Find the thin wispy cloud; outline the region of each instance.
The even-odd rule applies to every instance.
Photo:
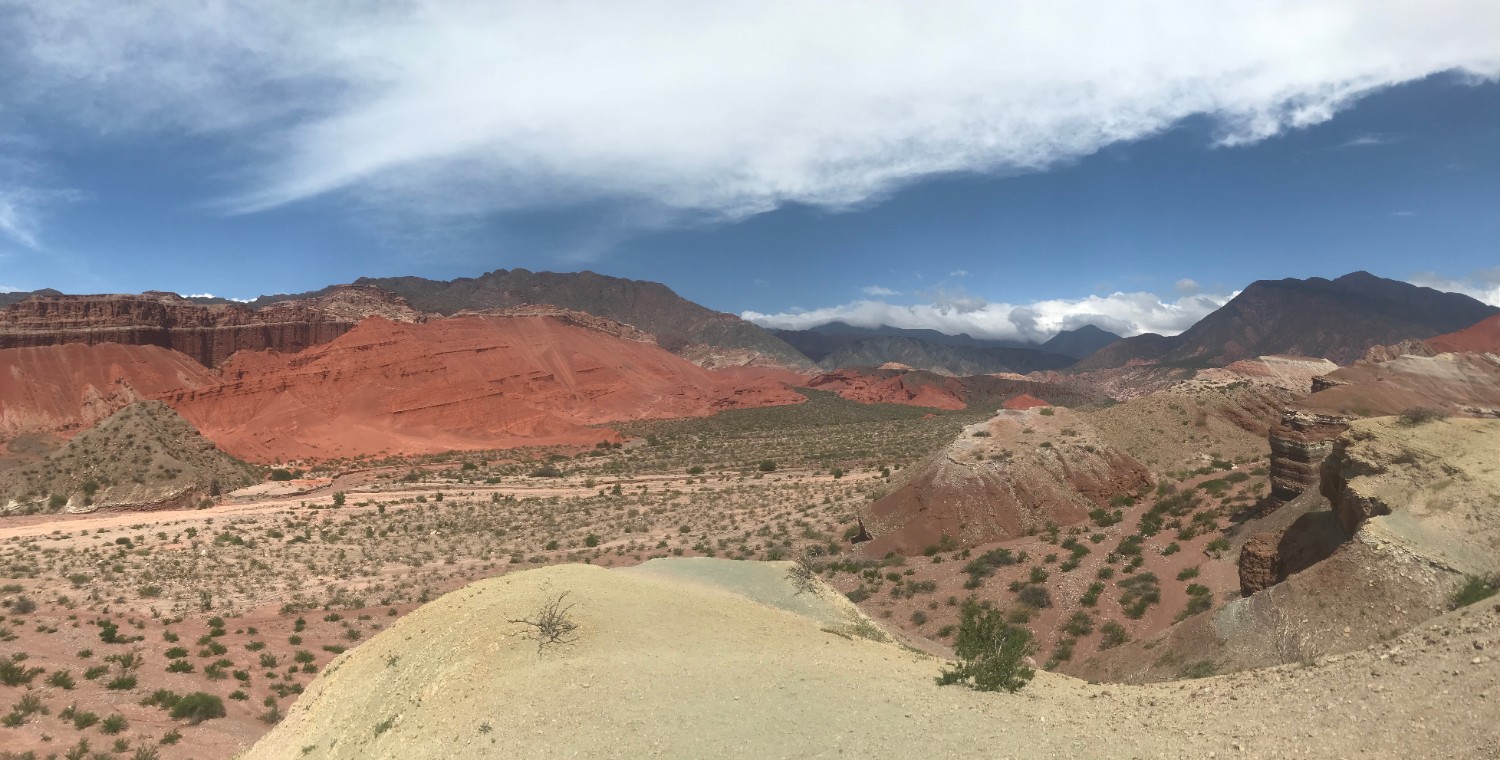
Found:
[[[1372,133],[1356,136],[1336,146],[1339,149],[1370,148],[1395,144],[1401,140],[1397,135]]]
[[[806,329],[835,321],[866,327],[889,326],[932,329],[949,334],[967,333],[980,338],[1043,341],[1063,331],[1091,324],[1124,336],[1150,332],[1175,336],[1228,301],[1235,293],[1186,295],[1171,301],[1147,292],[1115,293],[1078,299],[1052,299],[1023,304],[991,302],[978,296],[930,292],[922,303],[903,305],[875,299],[860,300],[831,307],[775,313],[743,312],[741,317],[771,329]]]
[[[862,287],[861,292],[868,296],[875,297],[887,297],[900,295],[899,292],[882,286],[874,285]]]
[[[1047,4],[775,1],[708,3],[673,1],[548,3],[444,1],[310,3],[287,0],[224,0],[215,3],[13,0],[0,19],[1,98],[122,141],[142,132],[213,136],[227,142],[234,182],[220,207],[249,213],[339,191],[390,208],[445,214],[471,214],[608,199],[672,218],[735,220],[793,202],[833,209],[853,208],[934,173],[1042,170],[1117,143],[1151,136],[1194,114],[1213,118],[1222,145],[1243,145],[1326,120],[1367,93],[1453,69],[1477,80],[1500,77],[1500,6],[1486,0],[1370,4],[1356,0],[1214,3],[1174,0],[1124,4],[1075,0]],[[23,213],[8,235],[35,237]]]

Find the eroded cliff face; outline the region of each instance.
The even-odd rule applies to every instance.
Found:
[[[1268,436],[1271,454],[1269,471],[1272,497],[1282,503],[1319,484],[1322,463],[1332,450],[1334,441],[1347,430],[1349,418],[1341,415],[1290,410],[1285,413],[1280,422],[1271,429]]]
[[[377,315],[394,321],[417,322],[424,318],[399,297],[370,286],[347,286],[314,299],[278,303],[259,309],[238,305],[200,304],[170,293],[150,293],[138,295],[61,296],[38,297],[0,309],[0,349],[80,343],[89,344],[153,345],[178,351],[209,367],[217,367],[239,350],[271,350],[288,353],[325,343],[346,333],[365,317]]]

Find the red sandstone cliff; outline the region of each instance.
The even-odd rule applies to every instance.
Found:
[[[349,331],[362,319],[376,314],[396,321],[415,322],[423,318],[401,298],[371,286],[345,286],[313,299],[283,302],[256,309],[247,306],[197,303],[173,294],[50,296],[35,298],[0,308],[0,349],[75,344],[153,345],[178,351],[209,367],[219,366],[238,350],[270,350],[294,352],[327,342]]]

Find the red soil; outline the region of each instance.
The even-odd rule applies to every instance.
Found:
[[[962,385],[960,381],[947,378],[938,379],[912,373],[880,374],[867,374],[855,369],[844,368],[820,375],[808,381],[807,387],[832,391],[844,398],[861,403],[890,403],[950,410],[966,409],[967,404],[962,398]]]
[[[1028,393],[1023,393],[1004,402],[1003,408],[1010,410],[1020,410],[1038,407],[1052,406],[1051,404]]]
[[[1500,353],[1500,315],[1495,315],[1467,328],[1451,333],[1430,338],[1425,342],[1437,352],[1479,352]]]
[[[804,397],[764,373],[704,370],[647,341],[632,339],[551,316],[473,316],[412,324],[371,317],[340,338],[293,355],[241,351],[225,364],[220,384],[171,394],[164,399],[224,450],[250,461],[264,462],[385,454],[413,454],[545,444],[587,444],[619,437],[612,431],[587,426],[634,419],[705,416],[720,410],[797,403]]]
[[[76,344],[0,349],[0,440],[30,433],[71,433],[91,426],[129,403],[171,392],[210,384],[215,381],[214,373],[184,354],[158,346],[107,344],[90,345]]]

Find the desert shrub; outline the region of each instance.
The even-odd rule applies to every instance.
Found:
[[[1450,601],[1451,608],[1456,609],[1484,600],[1500,592],[1500,574],[1486,578],[1472,575],[1468,575],[1461,586],[1454,593]]]
[[[574,633],[578,627],[571,615],[572,603],[564,603],[569,592],[562,592],[547,600],[534,614],[533,618],[508,619],[508,622],[522,624],[530,629],[529,634],[536,640],[538,654],[541,654],[546,646],[568,644],[576,640]]]
[[[103,733],[110,735],[118,734],[124,731],[128,725],[128,721],[121,714],[112,714],[103,720],[100,729]]]
[[[535,469],[530,472],[529,476],[533,478],[560,478],[564,476],[563,472],[553,465],[547,464]]]
[[[1183,678],[1192,679],[1209,677],[1213,675],[1217,672],[1217,668],[1216,664],[1208,660],[1204,660],[1192,664],[1184,668],[1180,674]]]
[[[1050,594],[1045,587],[1037,585],[1025,585],[1017,594],[1018,600],[1027,605],[1040,609],[1052,606]]]
[[[17,660],[8,657],[0,659],[0,683],[9,686],[20,686],[30,684],[32,680],[43,672],[44,668],[26,668]]]
[[[1025,666],[1025,660],[1037,647],[1029,629],[1008,624],[999,610],[983,607],[971,601],[965,605],[955,642],[955,653],[959,659],[951,669],[945,670],[937,680],[940,685],[964,683],[979,691],[1005,690],[1013,692],[1023,687],[1034,675],[1034,670]]]
[[[1001,567],[1017,564],[1021,560],[1009,549],[1002,548],[989,551],[979,557],[969,561],[962,570],[969,575],[969,579],[965,584],[966,589],[974,589],[979,587],[985,579],[992,575]]]
[[[757,468],[762,472],[773,472],[777,470],[778,466],[774,460],[767,459],[760,462]]]
[[[1128,633],[1122,625],[1113,621],[1107,621],[1100,626],[1101,638],[1099,645],[1100,650],[1106,650],[1126,643],[1129,639]]]
[[[1092,632],[1094,628],[1094,619],[1084,611],[1077,611],[1068,620],[1063,629],[1072,636],[1081,636],[1086,635]]]
[[[273,481],[289,481],[293,479],[292,471],[282,468],[276,468],[271,470],[269,478]]]
[[[68,669],[54,671],[46,680],[49,685],[68,690],[75,688],[76,682]]]
[[[1413,407],[1402,411],[1399,416],[1400,422],[1405,425],[1412,426],[1445,419],[1448,415],[1441,410],[1421,407]]]
[[[205,720],[224,717],[226,712],[221,698],[215,695],[199,692],[193,692],[181,697],[172,708],[171,715],[173,719],[187,719],[192,724],[197,724]]]

